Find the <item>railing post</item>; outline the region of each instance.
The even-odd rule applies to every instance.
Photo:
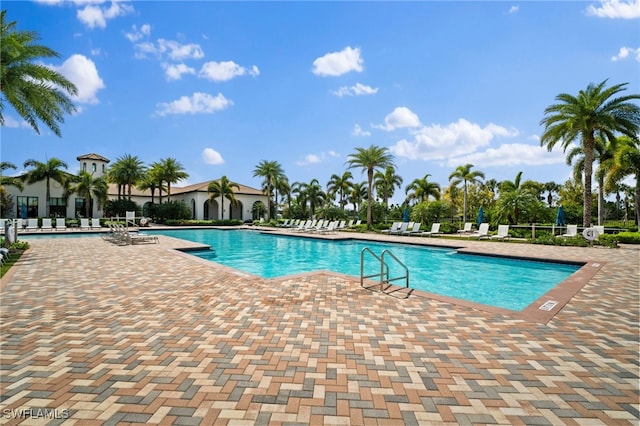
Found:
[[[532,239],[535,239],[535,223],[532,223]]]
[[[380,292],[384,292],[384,265],[385,267],[384,258],[384,252],[382,256],[381,255],[380,266]]]

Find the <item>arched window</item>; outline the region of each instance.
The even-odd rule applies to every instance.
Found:
[[[84,163],[83,161],[82,166],[83,171],[86,171],[87,169],[87,165],[85,161]]]
[[[92,163],[92,173],[95,173],[97,169],[97,167],[96,163]]]

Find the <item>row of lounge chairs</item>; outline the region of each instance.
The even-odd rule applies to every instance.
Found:
[[[338,221],[322,220],[303,220],[297,219],[291,220],[287,219],[281,226],[282,227],[288,228],[298,232],[330,232],[349,229],[357,226],[361,224],[361,220],[351,220],[348,222],[345,220]]]
[[[37,218],[31,218],[29,219],[17,219],[19,228],[24,231],[63,231],[67,229],[65,218],[55,218],[55,226],[52,218],[42,218],[42,223],[39,227]],[[99,218],[87,218],[85,219],[80,219],[80,230],[93,230],[102,228]],[[5,221],[13,219],[0,219],[0,228],[4,230]]]
[[[128,227],[118,224],[108,224],[110,231],[102,236],[105,241],[108,241],[117,245],[131,245],[139,243],[158,243],[159,241],[157,236],[144,234],[134,231],[129,230]]]
[[[386,234],[393,235],[416,236],[427,236],[431,237],[441,235],[440,228],[440,223],[436,223],[432,224],[430,231],[420,231],[421,222],[394,222],[390,229],[382,230],[381,233]]]

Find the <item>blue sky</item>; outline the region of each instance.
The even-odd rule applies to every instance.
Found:
[[[40,136],[24,124],[10,107],[5,108],[0,158],[20,166],[28,159],[43,161],[54,156],[68,162],[70,172],[77,172],[76,156],[96,152],[114,161],[124,154],[136,155],[148,164],[170,156],[180,161],[190,175],[184,185],[227,176],[230,180],[260,188],[261,180],[251,175],[260,160],[278,160],[291,182],[307,182],[316,177],[324,187],[332,174],[343,174],[350,153],[373,144],[390,148],[404,183],[393,201],[402,201],[406,184],[429,173],[430,179],[446,187],[450,173],[460,164],[471,163],[488,178],[512,180],[521,169],[524,179],[564,182],[571,173],[561,149],[549,153],[538,144],[544,110],[560,92],[575,94],[592,82],[629,83],[627,93],[640,93],[640,0],[537,2],[523,1],[427,2],[195,2],[3,1],[8,21],[17,21],[18,29],[38,31],[42,42],[62,55],[44,63],[60,71],[79,87],[75,101],[78,111],[64,122],[60,139],[44,127]],[[353,169],[354,181],[365,181],[366,175]]]

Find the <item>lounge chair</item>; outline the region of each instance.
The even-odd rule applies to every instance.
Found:
[[[400,227],[402,223],[403,222],[393,222],[390,228],[385,230],[380,231],[381,233],[385,233],[389,234],[397,232]]]
[[[605,234],[605,227],[601,225],[597,225],[593,226],[593,227],[596,232],[597,232],[598,236]]]
[[[433,223],[430,231],[426,231],[419,234],[422,236],[427,236],[431,237],[433,236],[443,234],[439,231],[440,227],[440,223]]]
[[[80,221],[80,229],[85,230],[89,230],[90,228],[90,222],[88,218],[81,218]]]
[[[43,218],[42,220],[42,224],[40,228],[42,230],[52,231],[53,230],[52,225],[52,219],[50,218]]]
[[[479,239],[483,238],[487,238],[489,237],[488,233],[489,229],[489,224],[487,223],[481,223],[477,231],[469,234],[469,238],[473,237]]]
[[[509,225],[499,225],[498,228],[497,234],[490,237],[492,239],[499,239],[508,240],[510,237],[508,233],[509,231]]]
[[[8,219],[0,219],[0,234],[4,234],[5,230],[5,225]]]
[[[472,228],[473,224],[474,223],[468,222],[466,224],[465,222],[463,229],[457,231],[457,233],[460,233],[467,234],[472,232]]]
[[[338,225],[338,221],[330,221],[328,225],[317,230],[318,233],[334,233]]]
[[[567,231],[566,233],[561,235],[562,238],[571,238],[577,236],[577,225],[567,225]]]
[[[421,233],[420,229],[421,223],[422,222],[415,222],[412,227],[403,232],[402,235],[408,235],[408,236],[412,235],[416,235]]]
[[[100,223],[100,219],[98,218],[92,218],[91,221],[91,229],[101,229],[102,227]]]
[[[354,224],[349,227],[356,227],[362,224],[360,223],[362,222],[359,218]]]
[[[66,219],[64,218],[57,218],[56,221],[55,231],[62,230],[66,230]]]
[[[38,219],[27,219],[27,225],[26,229],[27,231],[34,230],[38,230]]]
[[[130,226],[137,227],[135,216],[136,211],[126,211],[125,215],[126,219],[126,226],[128,227]]]
[[[397,230],[389,232],[390,235],[400,235],[408,229],[409,229],[409,226],[413,227],[413,222],[401,222],[400,226]]]

